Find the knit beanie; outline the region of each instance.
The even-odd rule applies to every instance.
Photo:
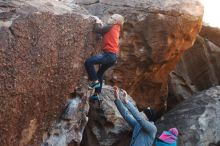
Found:
[[[178,136],[178,132],[177,128],[172,128],[168,130],[170,131],[169,132],[175,136]]]

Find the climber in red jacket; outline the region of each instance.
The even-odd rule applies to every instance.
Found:
[[[101,24],[101,20],[96,17],[94,17],[96,20],[96,24],[95,31],[97,34],[101,34],[103,36],[103,40],[102,44],[103,46],[102,53],[89,57],[85,62],[85,68],[88,74],[89,79],[91,82],[89,85],[89,89],[95,89],[95,93],[90,98],[94,100],[98,100],[98,94],[101,93],[103,79],[103,75],[105,71],[109,68],[116,62],[117,58],[117,54],[119,51],[119,41],[120,31],[122,26],[124,22],[124,17],[118,14],[113,14],[108,20],[107,25],[102,26],[104,25]],[[96,64],[100,65],[100,67],[96,73],[94,66]]]

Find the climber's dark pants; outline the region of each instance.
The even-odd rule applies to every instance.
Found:
[[[100,88],[96,88],[95,91],[95,93],[101,93],[103,79],[103,75],[105,71],[109,68],[115,63],[117,58],[116,54],[107,52],[106,52],[92,56],[85,61],[85,68],[88,74],[89,80],[94,81],[99,80],[100,84],[101,84]],[[100,66],[97,72],[97,74],[94,65],[96,65],[97,64],[101,65]]]

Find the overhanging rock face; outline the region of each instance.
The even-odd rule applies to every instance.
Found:
[[[58,116],[69,94],[73,90],[81,76],[85,75],[83,65],[85,58],[96,51],[93,46],[97,44],[91,31],[94,23],[89,20],[86,11],[78,6],[69,6],[63,2],[44,0],[33,0],[31,1],[22,1],[0,2],[1,17],[0,24],[0,101],[0,144],[6,146],[22,146],[26,145],[39,146],[42,141],[42,136],[44,132]]]
[[[202,23],[203,7],[199,1],[181,0],[167,1],[169,0],[150,0],[134,1],[130,0],[122,1],[115,1],[101,0],[97,2],[91,1],[77,2],[82,5],[93,14],[101,17],[105,21],[107,20],[108,16],[114,13],[122,14],[125,18],[126,22],[125,22],[120,45],[121,50],[119,55],[118,64],[107,74],[107,82],[115,82],[123,88],[127,89],[129,93],[136,101],[139,107],[143,107],[151,105],[161,110],[166,108],[167,86],[167,79],[168,75],[178,62],[183,52],[192,46],[201,27]]]
[[[173,109],[163,116],[160,121],[157,122],[158,134],[164,130],[168,130],[169,128],[176,127],[178,128],[180,134],[178,137],[178,145],[183,146],[207,146],[211,143],[215,143],[219,142],[220,128],[219,122],[220,116],[219,111],[220,113],[220,86],[216,86],[209,89],[205,91],[201,92],[178,105]]]
[[[174,104],[190,97],[197,92],[204,90],[216,85],[219,85],[220,81],[220,65],[219,61],[220,55],[220,29],[204,26],[203,27],[192,48],[191,48],[184,53],[175,68],[170,74],[169,86],[170,90],[169,91],[170,95],[169,99],[169,103]]]

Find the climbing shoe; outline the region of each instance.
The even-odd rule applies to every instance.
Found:
[[[93,101],[98,100],[99,100],[99,98],[97,94],[94,94],[88,98],[91,100],[95,100]]]
[[[99,82],[93,82],[89,84],[88,88],[91,89],[99,88],[101,86]]]

